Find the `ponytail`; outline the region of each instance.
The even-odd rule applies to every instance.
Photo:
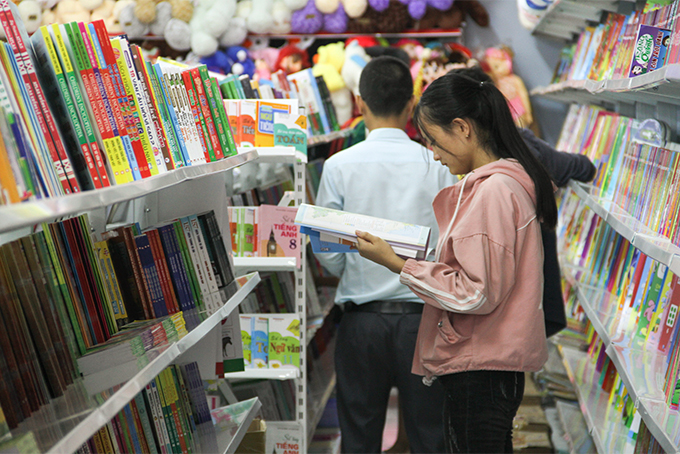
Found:
[[[546,227],[553,230],[557,223],[557,211],[552,182],[548,173],[536,156],[531,152],[521,137],[515,125],[505,97],[484,73],[477,69],[464,69],[452,71],[431,83],[423,94],[414,112],[413,118],[414,124],[426,138],[429,138],[424,123],[438,126],[445,130],[449,130],[454,119],[459,118],[471,121],[481,147],[496,158],[514,158],[521,164],[534,183],[536,194],[536,208],[537,216]]]

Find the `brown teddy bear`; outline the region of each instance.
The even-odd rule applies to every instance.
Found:
[[[448,30],[459,28],[466,19],[468,15],[481,27],[487,27],[489,24],[489,16],[485,7],[477,0],[456,0],[448,10],[442,11],[430,7],[423,18],[415,24],[415,30],[442,29]]]

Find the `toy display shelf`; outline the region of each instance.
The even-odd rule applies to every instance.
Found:
[[[29,202],[0,206],[0,233],[57,219],[78,213],[84,212],[145,196],[182,183],[188,181],[223,172],[257,159],[258,155],[257,149],[249,149],[248,151],[222,160],[205,164],[184,167],[140,180],[121,185],[88,191],[57,197],[47,198]]]
[[[31,430],[35,436],[41,451],[53,453],[75,452],[102,427],[106,424],[132,400],[155,377],[164,369],[179,359],[184,353],[197,344],[234,310],[261,280],[257,273],[252,273],[238,291],[217,311],[178,341],[170,345],[157,357],[135,374],[129,376],[119,389],[104,400],[96,401],[88,392],[85,385],[85,379],[79,379],[67,388],[63,396],[53,400],[20,424],[14,435]]]
[[[610,407],[608,401],[609,395],[602,390],[597,383],[586,378],[592,371],[593,366],[586,353],[572,348],[557,345],[570,380],[574,386],[577,394],[580,408],[583,414],[594,443],[599,453],[610,453],[633,452],[633,441],[627,437],[628,430],[625,426],[616,416],[616,412],[609,411]]]
[[[597,104],[633,103],[637,102],[648,104],[665,103],[675,105],[680,105],[680,64],[674,63],[665,66],[657,70],[636,77],[598,81],[590,80],[572,80],[553,84],[531,90],[531,95],[540,96],[562,102],[570,103],[575,102]]]
[[[451,29],[447,30],[441,29],[428,29],[426,30],[408,30],[403,32],[393,33],[328,33],[324,32],[312,34],[297,34],[293,33],[281,34],[253,34],[249,35],[250,39],[261,37],[273,39],[311,39],[344,39],[356,37],[364,37],[368,35],[377,38],[441,38],[454,38],[461,37],[462,33],[461,29]]]
[[[647,256],[668,266],[673,273],[680,274],[680,247],[676,246],[667,238],[651,230],[641,222],[635,219],[613,202],[602,198],[598,196],[599,189],[591,185],[570,180],[569,186],[588,206],[617,232]]]
[[[573,39],[575,35],[579,33],[591,22],[599,22],[604,11],[617,11],[620,0],[555,0],[548,8],[539,21],[532,30],[532,34],[540,34],[560,39],[569,40]]]
[[[576,286],[579,302],[591,323],[606,347],[606,352],[614,364],[628,391],[637,404],[637,408],[650,431],[666,452],[680,452],[680,416],[677,411],[671,410],[666,402],[662,387],[667,367],[666,357],[660,351],[647,349],[620,326],[620,319],[616,310],[616,298],[601,289],[584,285],[574,279],[577,269],[567,265],[562,267],[566,279]]]

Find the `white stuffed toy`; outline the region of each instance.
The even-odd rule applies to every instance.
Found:
[[[252,0],[252,8],[247,18],[247,26],[248,30],[254,33],[266,33],[270,32],[274,24],[274,18],[272,13],[274,0]]]
[[[291,32],[291,21],[292,11],[289,9],[284,0],[274,0],[272,7],[272,11],[273,23],[268,33],[281,34],[286,34]]]
[[[345,82],[346,86],[350,89],[353,94],[358,95],[359,93],[359,81],[361,73],[363,69],[370,59],[362,46],[356,41],[352,41],[345,47],[345,54],[344,63],[341,71],[341,75]]]
[[[227,31],[230,21],[234,17],[236,10],[236,0],[201,0],[194,8],[193,16],[190,22],[191,34],[191,47],[193,52],[200,56],[208,56],[213,54],[218,48],[219,44],[218,39]]]
[[[18,6],[18,10],[28,33],[31,34],[35,32],[41,25],[42,21],[42,10],[40,4],[34,0],[23,0]]]
[[[248,31],[245,17],[240,17],[238,15],[230,19],[228,29],[219,39],[220,47],[225,48],[237,45],[241,45],[247,37]]]

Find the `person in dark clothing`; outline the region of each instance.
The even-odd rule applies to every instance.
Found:
[[[522,138],[528,147],[539,159],[548,172],[555,185],[559,187],[565,187],[571,179],[583,182],[591,181],[595,177],[596,169],[587,156],[559,151],[546,142],[536,137],[532,131],[521,127],[519,131]],[[545,315],[545,325],[547,338],[566,328],[566,317],[562,290],[557,248],[557,239],[555,231],[543,228],[542,234],[544,249],[544,286],[543,307]],[[481,82],[491,82],[491,78],[478,67],[462,69],[458,71]]]
[[[596,173],[596,169],[587,156],[558,151],[544,141],[536,137],[530,129],[519,129],[520,134],[527,145],[537,156],[548,172],[556,186],[565,187],[571,179],[583,182],[591,181]],[[566,319],[558,258],[556,234],[554,230],[547,230],[543,228],[542,233],[544,252],[544,305],[546,336],[550,337],[566,327]]]

